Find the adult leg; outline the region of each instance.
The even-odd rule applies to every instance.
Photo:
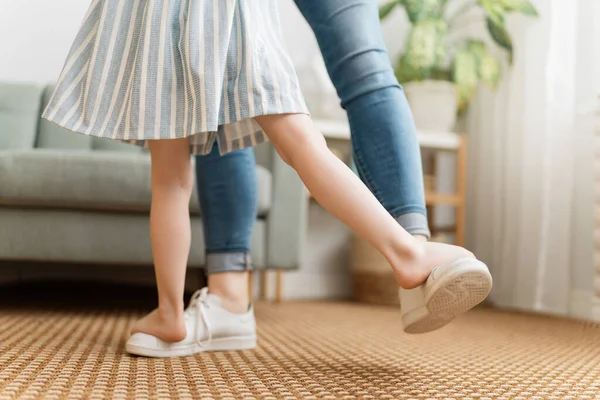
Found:
[[[389,213],[411,234],[429,236],[427,223],[420,152],[412,115],[404,94],[394,75],[380,29],[377,2],[373,0],[332,0],[326,1],[294,0],[315,33],[330,76],[342,101],[342,105],[347,111],[351,129],[355,161],[361,178]]]
[[[253,149],[244,149],[220,156],[216,142],[210,154],[196,157],[196,174],[205,238],[207,257],[206,272],[208,276],[208,290],[222,299],[223,307],[233,312],[245,312],[248,307],[248,271],[251,267],[250,253],[252,230],[257,216],[257,187],[255,157]]]

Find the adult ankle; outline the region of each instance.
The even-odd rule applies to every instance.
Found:
[[[209,293],[218,296],[222,301],[226,301],[232,303],[248,304],[249,300],[247,293],[236,293],[232,291],[226,290],[224,291],[219,288],[214,289],[209,286]]]
[[[239,313],[247,311],[249,301],[248,286],[248,272],[226,272],[224,273],[213,274],[209,276],[208,283],[209,292],[217,296],[221,299],[223,307],[229,311]]]
[[[247,311],[249,304],[249,300],[247,295],[241,295],[233,293],[216,291],[212,291],[209,286],[209,293],[213,294],[221,299],[221,305],[224,309],[233,313],[243,313]]]

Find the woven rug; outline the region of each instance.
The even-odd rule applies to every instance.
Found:
[[[120,291],[109,288],[99,290],[80,288],[78,293],[64,295],[63,289],[43,294],[37,289],[2,290],[0,306],[0,399],[344,399],[595,399],[600,398],[600,326],[572,320],[480,309],[469,312],[444,329],[430,334],[414,336],[401,333],[398,309],[391,307],[375,307],[350,303],[294,302],[279,304],[257,303],[256,308],[259,330],[259,348],[251,351],[206,354],[174,359],[151,359],[127,356],[123,351],[129,325],[145,311],[138,299],[153,300],[152,296],[130,290]]]

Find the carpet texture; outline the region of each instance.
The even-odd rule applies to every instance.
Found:
[[[0,304],[0,399],[340,399],[344,398],[367,399],[600,399],[600,326],[586,322],[482,309],[474,310],[437,333],[414,336],[401,333],[399,311],[393,307],[374,307],[348,303],[284,303],[280,305],[261,303],[256,305],[259,333],[259,348],[251,351],[205,354],[177,359],[151,359],[127,356],[123,351],[129,325],[145,311],[138,301],[142,295],[147,300],[153,296],[126,290],[120,294],[109,287],[101,290],[81,289],[79,294],[64,295],[57,292],[41,294],[31,288],[25,296],[25,290],[4,291]]]

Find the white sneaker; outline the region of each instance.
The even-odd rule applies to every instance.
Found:
[[[403,289],[399,290],[402,321],[404,331],[408,333],[425,333],[441,328],[453,320],[456,316],[469,310],[484,300],[490,292],[492,287],[492,277],[486,265],[474,258],[463,258],[436,268],[432,272],[425,283],[414,289],[409,290]]]
[[[186,338],[181,341],[173,343],[166,342],[154,336],[143,333],[135,333],[128,340],[126,344],[126,351],[132,354],[149,357],[169,357],[188,356],[196,353],[210,351],[223,351],[252,349],[256,347],[256,326],[252,306],[246,313],[240,314],[231,313],[221,306],[221,300],[218,296],[208,293],[208,288],[204,288],[194,294],[188,307],[185,311],[185,321],[187,333]]]

